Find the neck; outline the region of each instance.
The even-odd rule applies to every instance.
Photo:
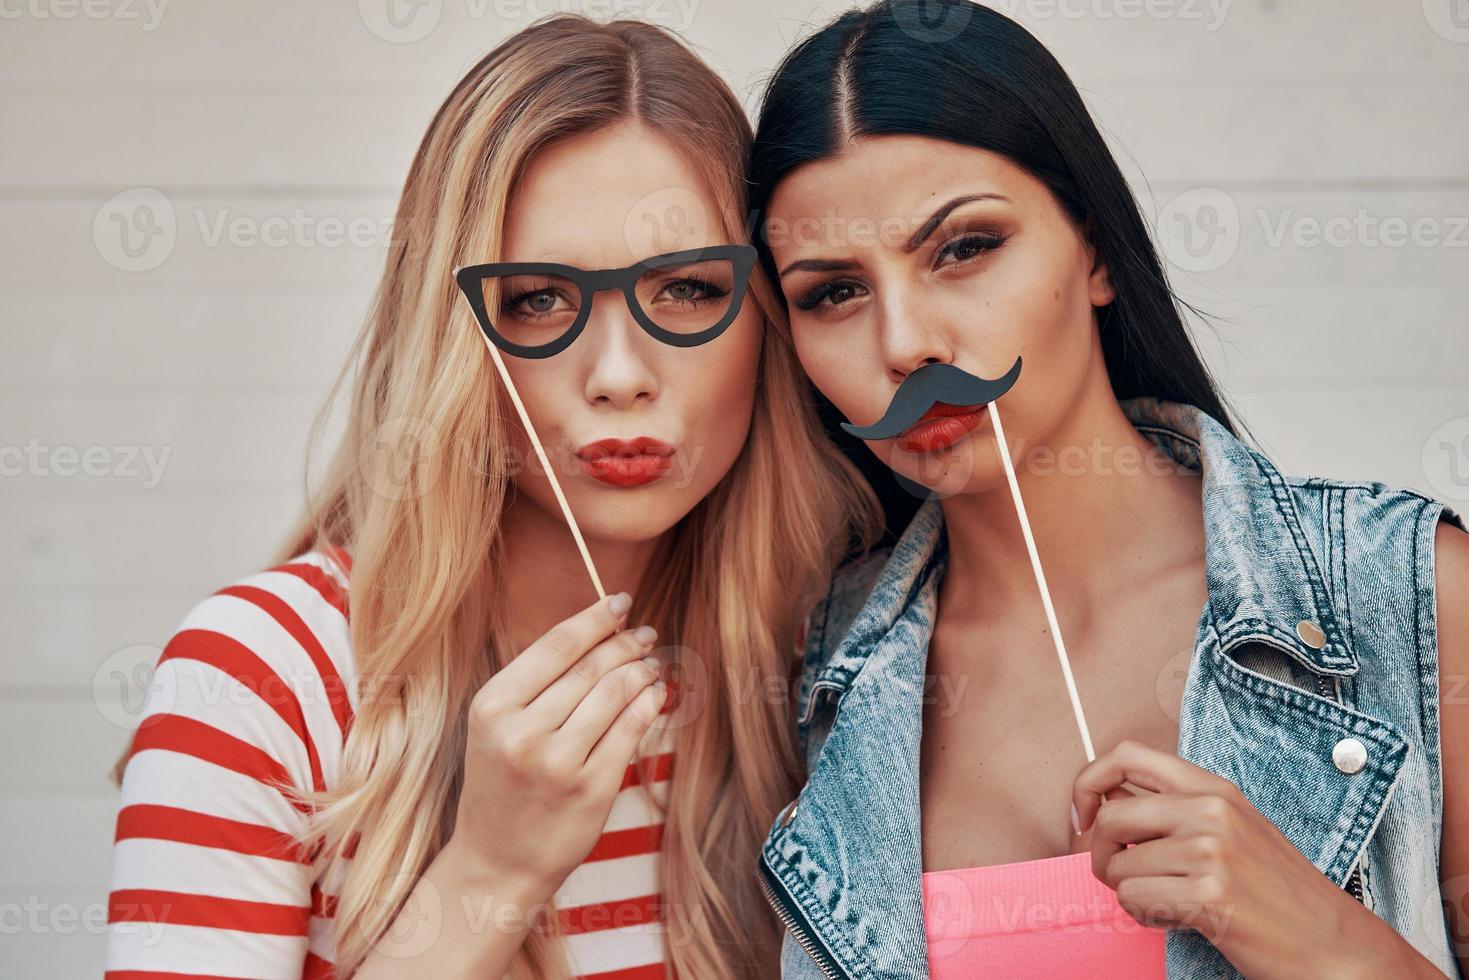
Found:
[[[520,494],[515,496],[503,515],[504,578],[500,589],[504,609],[513,611],[506,621],[515,650],[523,650],[556,624],[597,601],[598,596],[570,530],[559,511],[552,515]],[[587,537],[586,544],[607,594],[625,591],[635,596],[642,576],[659,543],[659,539],[630,542]]]
[[[1062,428],[1050,436],[1034,457],[1037,447],[1007,430],[1016,477],[1051,595],[1061,618],[1086,611],[1089,597],[1112,591],[1120,580],[1162,567],[1186,557],[1198,537],[1201,501],[1196,475],[1174,463],[1132,426],[1103,377],[1088,386]],[[1002,479],[985,492],[947,497],[942,504],[949,547],[944,589],[966,597],[965,606],[981,617],[1003,617],[1008,610],[1039,610],[1037,587],[1008,481]],[[998,453],[993,437],[975,451]]]

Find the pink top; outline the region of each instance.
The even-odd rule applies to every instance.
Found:
[[[1115,892],[1092,874],[1089,850],[1056,857],[991,866],[923,873],[923,894],[931,980],[992,976],[1018,980],[1070,976],[1087,980],[1163,980],[1165,929],[1142,926],[1117,904]]]

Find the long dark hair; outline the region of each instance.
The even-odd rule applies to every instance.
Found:
[[[969,0],[883,0],[846,13],[788,52],[765,90],[751,158],[751,206],[761,258],[774,282],[774,259],[763,237],[763,217],[777,184],[796,167],[839,153],[846,140],[863,135],[909,134],[939,139],[999,153],[1043,182],[1079,227],[1086,227],[1109,272],[1117,297],[1098,313],[1101,346],[1113,391],[1118,400],[1144,395],[1195,405],[1238,436],[1234,420],[1191,338],[1136,201],[1069,76],[1048,50],[1017,22]],[[826,428],[875,485],[889,510],[890,526],[903,504],[893,499],[890,472],[835,425],[840,418],[825,399],[819,399]]]

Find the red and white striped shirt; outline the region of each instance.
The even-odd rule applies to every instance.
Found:
[[[334,786],[341,771],[343,745],[357,702],[357,678],[350,647],[346,580],[322,553],[313,551],[220,590],[191,609],[161,654],[125,770],[115,836],[106,977],[112,980],[195,977],[330,978],[333,972],[332,920],[338,886],[319,877],[292,842],[309,818],[276,784],[318,790]],[[658,879],[662,823],[672,752],[654,756],[654,782],[645,789],[630,765],[598,844],[556,895],[570,962],[577,976],[602,980],[663,980],[665,947]]]

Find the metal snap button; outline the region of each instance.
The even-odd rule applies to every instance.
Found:
[[[1326,640],[1323,630],[1314,622],[1307,620],[1302,620],[1297,624],[1296,631],[1298,636],[1302,641],[1313,649],[1320,650],[1325,646]]]
[[[1367,751],[1365,745],[1358,739],[1354,737],[1346,737],[1337,742],[1332,751],[1333,762],[1338,770],[1346,774],[1355,774],[1364,767],[1367,759]]]
[[[789,824],[795,818],[798,807],[798,800],[793,800],[787,808],[781,819],[781,826],[783,827]]]

